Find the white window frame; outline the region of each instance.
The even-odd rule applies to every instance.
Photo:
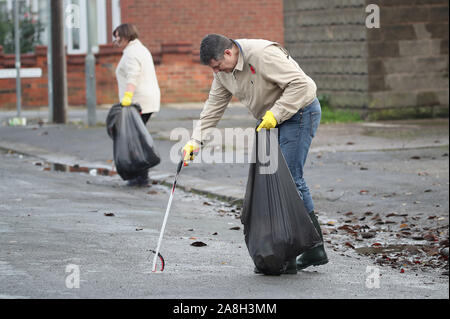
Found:
[[[111,0],[112,16],[112,30],[113,30],[121,24],[121,5],[120,0]],[[109,35],[109,36],[112,42],[114,40],[112,34]]]
[[[106,0],[98,0],[96,1],[97,7],[97,31],[98,45],[107,43],[107,11]]]
[[[27,8],[28,6],[29,8],[31,3],[32,10],[33,12],[36,7],[37,9],[37,4],[36,6],[37,1],[35,0],[25,0]],[[6,0],[7,6],[7,10],[13,14],[13,1],[17,1],[15,0]]]
[[[69,4],[73,4],[72,0],[64,0],[64,23],[65,33],[66,37],[65,38],[67,46],[67,50],[68,54],[82,54],[87,52],[87,27],[86,6],[86,0],[79,0],[80,12],[80,26],[79,30],[80,34],[80,46],[77,50],[73,45],[72,30],[67,27],[65,23],[66,15],[67,14],[65,10]]]
[[[80,48],[78,49],[73,48],[72,35],[71,31],[65,25],[66,32],[67,50],[68,54],[83,54],[87,53],[87,19],[86,8],[87,4],[86,1],[93,1],[91,0],[79,0],[80,10]],[[97,39],[98,43],[93,46],[93,52],[97,53],[99,49],[98,45],[107,43],[107,23],[106,0],[96,0],[97,12],[97,27],[95,28],[97,32]],[[65,0],[65,6],[73,2],[71,0]]]

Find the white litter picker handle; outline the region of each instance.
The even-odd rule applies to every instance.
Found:
[[[182,158],[177,167],[177,171],[173,185],[170,196],[168,204],[166,211],[161,229],[159,238],[156,250],[153,261],[152,272],[156,272],[156,265],[163,236],[167,221],[172,201],[177,181],[178,176],[184,163]]]

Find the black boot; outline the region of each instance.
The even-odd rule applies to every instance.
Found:
[[[310,266],[315,266],[322,265],[328,263],[328,259],[324,247],[324,245],[322,244],[304,252],[304,253],[297,257],[297,269],[300,270],[304,269]],[[319,223],[316,216],[315,216],[314,212],[312,212],[309,214],[314,226],[319,234],[321,238],[322,242],[323,242],[323,236],[321,230]]]

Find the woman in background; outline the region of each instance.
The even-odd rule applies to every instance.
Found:
[[[138,104],[142,107],[141,116],[145,125],[153,113],[160,111],[160,90],[157,79],[152,56],[150,52],[141,42],[138,38],[138,32],[136,27],[131,24],[122,24],[113,31],[114,40],[114,44],[123,50],[123,54],[116,69],[116,76],[118,83],[119,99],[124,107],[134,104]],[[148,177],[148,169],[145,169],[137,178],[133,179],[128,182],[128,186],[147,186],[149,182]]]

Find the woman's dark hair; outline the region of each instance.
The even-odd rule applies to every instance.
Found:
[[[132,24],[127,23],[119,25],[117,28],[115,28],[113,32],[113,36],[116,36],[116,32],[121,39],[126,39],[124,40],[130,41],[134,40],[138,38],[138,33],[137,28]]]
[[[204,37],[201,43],[200,50],[200,56],[201,62],[205,65],[209,65],[212,59],[217,61],[223,58],[225,49],[231,49],[233,45],[233,41],[225,36],[217,34],[209,34]]]

